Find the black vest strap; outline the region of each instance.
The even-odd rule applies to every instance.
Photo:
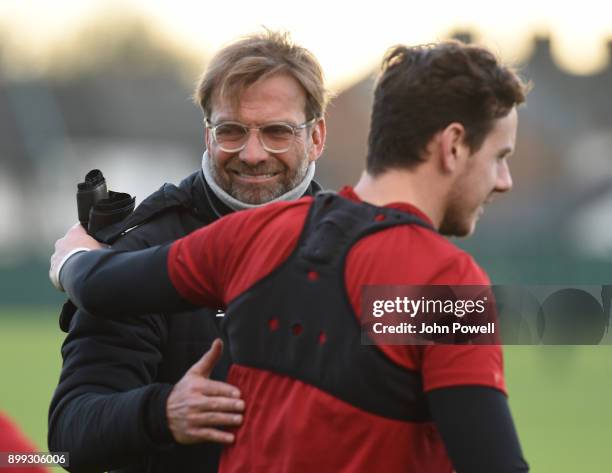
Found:
[[[348,298],[344,282],[344,263],[349,250],[360,238],[396,225],[419,225],[434,230],[431,226],[414,215],[399,211],[351,201],[331,193],[320,193],[315,198],[296,248],[283,264],[229,304],[223,322],[234,363],[270,371],[294,378],[314,386],[356,407],[377,415],[404,421],[428,421],[430,417],[423,393],[420,373],[399,366],[386,357],[376,346],[363,344],[361,330]]]

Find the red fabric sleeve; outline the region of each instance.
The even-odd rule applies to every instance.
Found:
[[[453,346],[447,345],[427,346],[424,351],[422,362],[423,383],[425,392],[444,387],[464,385],[477,385],[495,388],[506,394],[506,388],[503,373],[503,359],[501,347],[497,345],[457,345]]]
[[[254,210],[242,211],[226,216],[210,225],[194,232],[186,237],[175,242],[170,249],[168,260],[168,272],[171,282],[182,297],[194,304],[215,308],[224,308],[234,298],[271,272],[289,256],[295,246],[308,211],[311,198],[304,198],[297,201],[274,203]]]
[[[34,453],[38,451],[35,446],[7,416],[0,412],[0,452],[29,453]],[[27,467],[0,467],[1,473],[50,473],[47,468],[40,466],[31,466]]]
[[[347,259],[346,282],[353,308],[359,314],[361,288],[365,285],[463,285],[490,286],[490,279],[469,254],[460,250],[442,237],[426,229],[411,227],[397,227],[365,238],[353,247]],[[404,345],[380,345],[380,350],[394,362],[409,369],[421,371],[425,391],[443,387],[462,385],[480,385],[498,389],[505,393],[501,346],[436,345],[428,346]]]
[[[241,220],[235,217],[241,214],[232,214],[192,233],[172,244],[168,258],[168,273],[172,283],[181,296],[194,304],[214,308],[223,307],[224,303],[223,291],[228,259],[236,236],[240,234]]]

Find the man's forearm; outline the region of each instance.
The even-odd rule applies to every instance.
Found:
[[[70,451],[70,472],[99,472],[133,463],[139,458],[157,448],[174,442],[165,422],[164,410],[166,401],[172,386],[158,383],[120,393],[105,394],[95,393],[84,393],[60,403],[51,414],[49,429],[49,448],[55,451]]]
[[[428,393],[427,397],[433,419],[442,437],[449,455],[457,473],[525,473],[530,470],[523,456],[505,395],[499,391],[490,387],[468,385],[437,389]]]
[[[112,250],[101,250],[77,253],[68,259],[62,269],[60,276],[61,284],[72,301],[82,310],[104,317],[112,318],[114,314],[138,315],[152,312],[177,311],[193,309],[193,305],[181,297],[174,287],[168,275],[167,258],[170,244],[133,252],[119,252]]]
[[[165,403],[172,386],[166,383],[155,383],[163,347],[167,339],[167,329],[162,316],[152,315],[121,320],[106,320],[77,311],[71,330],[62,346],[63,368],[50,405],[48,430],[50,451],[71,451],[71,470],[76,472],[105,471],[113,467],[131,464],[146,456],[154,446],[165,446],[171,439],[165,416]]]

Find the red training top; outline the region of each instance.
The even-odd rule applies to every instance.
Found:
[[[412,423],[388,419],[361,410],[314,387],[292,378],[245,366],[233,365],[226,380],[239,388],[247,406],[243,424],[237,431],[235,443],[223,451],[220,469],[221,473],[250,471],[299,473],[304,472],[386,472],[451,473],[453,469],[435,425],[431,423]],[[214,307],[225,307],[236,297],[278,267],[294,250],[313,198],[308,197],[295,201],[268,205],[251,212],[232,214],[176,242],[170,250],[168,266],[170,278],[180,294],[192,303]],[[365,285],[489,285],[488,277],[469,255],[432,231],[415,225],[390,228],[370,235],[357,242],[348,254],[345,271],[345,283],[356,317],[360,311],[360,289]],[[425,392],[444,387],[463,385],[481,385],[505,391],[501,348],[497,346],[448,345],[409,346],[385,345],[378,348],[395,363],[421,373]],[[428,217],[410,204],[398,203],[387,206],[414,214],[429,222]],[[345,187],[340,195],[359,202],[351,187]]]

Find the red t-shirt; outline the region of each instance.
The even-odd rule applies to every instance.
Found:
[[[0,412],[0,452],[9,453],[29,454],[37,452],[36,447],[7,416]],[[48,469],[42,466],[30,466],[26,467],[20,466],[0,466],[0,472],[5,473],[49,473]],[[7,461],[7,458],[2,459]]]
[[[224,473],[249,471],[302,472],[449,472],[453,470],[438,432],[433,423],[413,423],[393,420],[365,412],[314,387],[292,378],[245,366],[232,365],[227,381],[240,389],[247,406],[243,424],[237,431],[235,443],[224,450],[220,471]],[[274,204],[251,211],[232,214],[176,242],[170,250],[168,267],[171,280],[180,294],[193,303],[222,308],[280,265],[293,252],[313,199],[308,197],[292,202]],[[345,269],[345,283],[356,318],[360,312],[360,292],[363,285],[489,285],[489,278],[471,257],[434,232],[416,225],[391,227],[370,235],[357,242],[348,254]],[[395,363],[421,373],[425,392],[438,388],[461,385],[482,385],[505,391],[501,350],[499,346],[448,346],[440,345],[418,346],[385,345],[377,347]],[[429,220],[422,212],[409,204],[397,203],[388,206]],[[360,199],[348,186],[339,194],[356,201]]]

